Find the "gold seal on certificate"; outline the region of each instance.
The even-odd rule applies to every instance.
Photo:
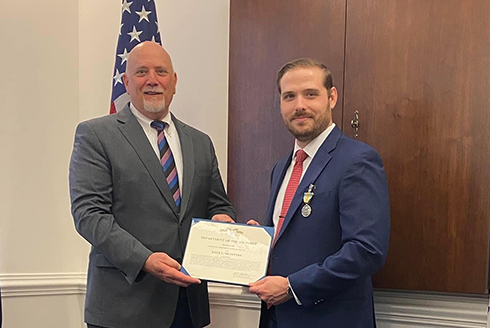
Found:
[[[264,277],[267,271],[269,253],[272,241],[273,227],[254,226],[237,223],[227,223],[202,219],[193,219],[188,239],[181,270],[190,276],[205,280],[242,285],[247,285]]]

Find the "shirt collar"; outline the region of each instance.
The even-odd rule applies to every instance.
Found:
[[[151,128],[151,124],[153,120],[145,116],[139,111],[136,109],[132,103],[130,103],[130,109],[133,114],[139,122],[143,126]],[[160,120],[166,123],[168,127],[173,126],[172,114],[169,110],[167,114],[163,119]]]
[[[311,159],[313,158],[320,147],[334,128],[336,126],[333,122],[329,127],[314,139],[307,144],[304,148],[301,148],[297,143],[295,140],[295,144],[293,154],[293,160],[295,157],[296,151],[300,149],[302,149],[307,153],[309,158]]]

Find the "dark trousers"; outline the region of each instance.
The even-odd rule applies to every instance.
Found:
[[[185,288],[181,287],[179,291],[179,297],[176,311],[173,322],[170,328],[194,328],[191,317],[188,302],[186,290]],[[98,326],[87,324],[87,328],[106,328],[104,327]]]
[[[268,310],[267,308],[267,304],[266,303],[262,301],[261,304],[261,312],[259,324],[259,328],[278,328],[275,311],[275,306],[271,306]]]
[[[184,287],[180,287],[179,298],[176,311],[173,322],[170,328],[194,328],[191,317],[188,301],[186,289]]]

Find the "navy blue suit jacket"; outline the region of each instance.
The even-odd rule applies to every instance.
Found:
[[[387,253],[389,237],[389,199],[385,173],[381,159],[377,152],[370,146],[345,136],[336,126],[314,156],[298,187],[271,255],[269,274],[288,277],[292,288],[303,305],[298,305],[294,299],[275,307],[276,317],[280,328],[299,327],[317,328],[333,327],[338,328],[375,327],[371,275],[380,269],[384,264]],[[272,225],[272,217],[276,198],[287,169],[291,162],[292,153],[275,165],[272,173],[271,192],[267,214],[266,225]],[[311,183],[316,186],[315,194],[310,203],[312,210],[310,217],[302,217],[303,195]],[[262,310],[261,327],[265,327],[267,312]]]

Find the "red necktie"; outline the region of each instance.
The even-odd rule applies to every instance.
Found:
[[[295,194],[301,178],[303,170],[303,161],[309,156],[300,148],[296,153],[296,161],[294,165],[292,173],[285,192],[284,198],[281,211],[276,229],[273,245],[275,245],[278,236],[283,224],[285,218],[292,200]]]

